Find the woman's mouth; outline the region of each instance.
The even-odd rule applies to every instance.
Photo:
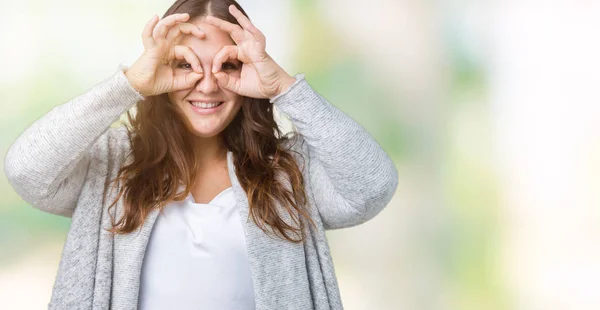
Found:
[[[188,102],[192,107],[192,108],[196,113],[204,115],[214,113],[220,110],[223,105],[224,102],[216,102],[212,103],[200,102],[188,101]]]

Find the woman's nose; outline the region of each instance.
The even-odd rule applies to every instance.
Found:
[[[204,70],[204,75],[197,83],[195,89],[200,92],[207,93],[209,93],[214,92],[218,90],[218,82],[214,74],[209,70]]]

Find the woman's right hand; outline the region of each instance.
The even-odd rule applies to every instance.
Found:
[[[190,34],[202,39],[206,34],[194,24],[184,22],[190,18],[188,13],[170,15],[159,21],[156,15],[146,24],[142,34],[142,39],[145,51],[124,73],[131,85],[135,89],[144,97],[151,96],[192,87],[204,75],[199,59],[188,45],[177,45],[177,38],[184,34]],[[174,59],[183,59],[193,66],[193,71],[183,75],[175,75],[172,65]]]

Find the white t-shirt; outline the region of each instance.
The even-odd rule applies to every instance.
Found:
[[[191,193],[182,201],[170,201],[155,222],[147,247],[141,271],[140,288],[138,303],[138,308],[142,310],[165,309],[218,309],[222,310],[235,309],[255,309],[253,285],[248,260],[244,234],[234,197],[233,189],[228,187],[207,204],[196,204]]]

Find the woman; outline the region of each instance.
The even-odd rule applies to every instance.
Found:
[[[53,309],[247,309],[342,309],[338,286],[324,230],[355,226],[375,217],[389,202],[397,186],[398,176],[392,161],[365,129],[314,91],[301,74],[291,77],[265,52],[265,37],[250,21],[240,6],[232,0],[187,0],[175,2],[160,21],[155,15],[142,30],[144,53],[129,67],[121,65],[115,74],[72,100],[56,107],[27,128],[9,149],[5,161],[5,172],[16,191],[26,201],[45,212],[72,217],[49,307]],[[289,116],[296,128],[294,136],[282,136],[273,117],[273,105]],[[126,111],[131,126],[109,127]],[[135,116],[127,110],[136,105]]]

